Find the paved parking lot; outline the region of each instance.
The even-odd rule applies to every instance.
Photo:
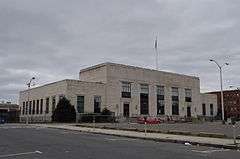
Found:
[[[226,125],[221,124],[221,122],[206,122],[197,124],[189,123],[174,123],[168,124],[170,123],[152,124],[147,124],[146,127],[147,130],[158,130],[163,132],[172,131],[187,131],[193,133],[205,132],[210,133],[214,133],[225,134],[227,137],[232,138],[233,136],[233,127],[234,126],[225,124]],[[145,127],[144,124],[130,123],[125,122],[123,123],[97,123],[95,124],[96,126],[113,128],[117,128],[121,129],[122,128],[126,129],[131,128],[135,128],[140,130],[144,130]],[[237,135],[240,135],[240,123],[237,123],[235,126],[235,130]],[[84,125],[92,126],[94,125],[90,123]]]
[[[28,159],[32,158],[41,159],[49,158],[54,159],[77,159],[81,158],[86,159],[96,158],[103,159],[121,159],[125,158],[138,159],[155,159],[167,158],[165,159],[182,158],[196,159],[205,158],[228,158],[235,159],[239,158],[240,152],[231,150],[205,147],[189,146],[181,144],[165,143],[120,137],[116,137],[108,135],[101,135],[86,133],[54,129],[42,128],[14,125],[5,125],[0,127],[0,158],[7,158]]]

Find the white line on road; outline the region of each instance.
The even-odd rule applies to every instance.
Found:
[[[42,152],[37,150],[38,151],[30,152],[18,153],[14,154],[0,155],[0,158],[11,157],[23,155],[36,154],[42,154]]]
[[[137,139],[127,139],[121,138],[123,139],[119,138],[104,138],[105,140],[114,141],[133,141]]]

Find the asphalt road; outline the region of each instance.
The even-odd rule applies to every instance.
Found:
[[[233,158],[239,159],[240,153],[239,151],[230,150],[213,148],[206,147],[188,146],[180,144],[158,142],[111,136],[86,133],[71,131],[30,127],[15,125],[6,125],[4,126],[0,126],[0,159],[11,159],[15,158],[20,159],[89,159],[178,159],[192,159],[209,158],[220,159]]]

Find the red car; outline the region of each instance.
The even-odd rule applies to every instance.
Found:
[[[141,124],[145,124],[145,118],[146,120],[146,124],[160,124],[160,120],[156,117],[140,117],[138,118],[137,119],[137,123]]]

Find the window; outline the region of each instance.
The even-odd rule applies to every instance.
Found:
[[[160,115],[164,115],[165,113],[165,109],[164,108],[165,104],[164,97],[164,86],[157,86],[157,114]]]
[[[203,103],[202,106],[202,115],[205,116],[206,114],[206,104]]]
[[[101,96],[94,96],[94,113],[100,113],[101,111]]]
[[[28,102],[26,102],[26,105],[25,114],[28,114]]]
[[[33,107],[32,114],[35,114],[35,100],[33,100]]]
[[[48,114],[49,112],[49,98],[46,98],[46,108],[45,113]]]
[[[25,102],[23,102],[22,113],[23,116],[25,113]]]
[[[177,87],[172,87],[172,115],[179,115],[179,92]]]
[[[29,114],[33,113],[32,112],[32,101],[30,101],[29,104]]]
[[[179,102],[177,101],[172,101],[172,115],[179,115]]]
[[[56,105],[56,96],[52,96],[52,112],[54,112]]]
[[[160,115],[164,115],[165,113],[165,108],[164,110],[165,102],[164,100],[158,100],[157,107],[157,114]]]
[[[39,114],[39,100],[37,100],[36,107],[36,114]]]
[[[78,113],[84,113],[84,96],[77,96],[77,109]]]
[[[192,102],[192,93],[191,89],[185,89],[185,102]]]
[[[140,86],[141,90],[140,97],[140,113],[144,115],[147,115],[149,112],[149,99],[148,95],[149,91],[149,86],[146,84],[141,84]]]
[[[172,87],[172,101],[179,101],[179,93],[178,88],[174,87]]]
[[[43,99],[41,99],[40,102],[40,114],[44,113],[43,112]]]
[[[149,86],[146,84],[142,84],[140,85],[141,89],[141,93],[146,94],[150,93],[149,92]]]
[[[163,95],[164,97],[164,86],[157,86],[157,95]]]
[[[131,98],[131,83],[129,82],[122,82],[122,98]]]
[[[213,116],[213,104],[210,104],[210,115]]]

